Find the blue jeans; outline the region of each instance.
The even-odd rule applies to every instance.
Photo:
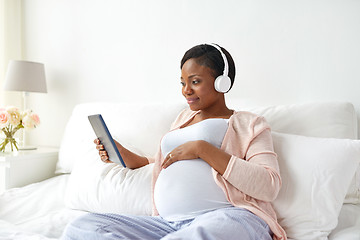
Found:
[[[229,240],[233,239],[250,240],[272,240],[272,233],[268,226],[263,220],[247,210],[234,207],[229,207],[215,210],[198,216],[193,219],[176,222],[169,222],[159,216],[154,217],[150,216],[139,216],[111,214],[87,214],[77,219],[68,225],[64,232],[62,239],[67,240],[78,240],[107,239],[111,240],[120,239],[144,239],[148,240],[157,239],[169,240],[182,239],[197,240],[195,239],[218,240]]]

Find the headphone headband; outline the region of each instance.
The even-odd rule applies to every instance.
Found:
[[[214,47],[220,52],[220,53],[223,59],[224,65],[223,75],[226,76],[228,76],[229,66],[228,67],[228,62],[226,56],[218,45],[211,43],[206,44]]]

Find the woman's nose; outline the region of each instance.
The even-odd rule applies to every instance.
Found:
[[[183,93],[188,95],[193,93],[193,89],[192,89],[191,85],[187,84],[183,87]]]

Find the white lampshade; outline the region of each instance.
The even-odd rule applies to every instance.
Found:
[[[46,79],[45,76],[44,64],[40,63],[25,61],[19,61],[13,60],[9,62],[9,63],[5,80],[4,90],[11,91],[34,92],[47,93]]]

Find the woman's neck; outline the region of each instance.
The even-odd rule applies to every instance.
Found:
[[[226,118],[226,119],[230,118],[234,111],[229,109],[227,109],[221,112],[211,113],[202,111],[202,110],[197,114],[199,118],[199,120],[204,120],[210,118]]]
[[[213,106],[210,108],[205,109],[201,109],[199,113],[197,114],[200,121],[201,120],[202,120],[210,118],[230,118],[234,111],[229,109],[226,105],[225,102],[224,104],[220,104],[215,106]]]

